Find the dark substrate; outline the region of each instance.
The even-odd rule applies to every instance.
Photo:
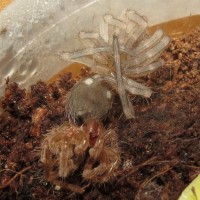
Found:
[[[50,183],[46,182],[43,175],[44,171],[42,163],[40,161],[40,146],[44,136],[50,128],[60,124],[66,121],[65,112],[65,97],[70,88],[74,85],[75,81],[71,77],[70,73],[61,76],[59,80],[52,84],[48,85],[41,81],[31,87],[29,91],[22,89],[15,83],[10,83],[8,81],[4,96],[1,100],[0,133],[0,200],[9,199],[46,199],[50,200],[57,199],[100,199],[109,200],[117,199],[121,200],[126,199],[159,200],[176,200],[183,190],[200,172],[200,30],[196,30],[191,34],[181,38],[172,40],[170,45],[162,57],[166,60],[166,64],[158,71],[138,81],[142,82],[153,89],[155,93],[153,94],[151,99],[146,99],[139,97],[132,98],[136,113],[137,118],[133,120],[126,120],[122,114],[121,106],[119,102],[119,98],[115,96],[113,107],[109,112],[104,122],[105,126],[114,127],[119,137],[119,145],[121,149],[121,157],[122,161],[117,179],[105,184],[91,184],[86,190],[85,194],[74,194],[69,191],[61,190],[57,191]],[[74,184],[80,185],[80,175],[74,174],[72,179]]]

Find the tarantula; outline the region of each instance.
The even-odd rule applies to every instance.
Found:
[[[120,157],[119,148],[117,142],[117,135],[113,129],[105,130],[101,122],[94,119],[91,119],[86,122],[80,127],[78,127],[72,124],[66,124],[52,129],[45,137],[42,147],[41,156],[41,160],[44,164],[46,176],[46,179],[56,185],[61,187],[72,191],[78,193],[84,192],[84,187],[77,186],[60,180],[60,178],[66,178],[73,174],[77,170],[81,170],[83,179],[90,181],[94,183],[101,183],[106,182],[112,178],[115,177],[117,169],[120,163]]]
[[[147,33],[147,21],[141,16],[135,12],[128,9],[119,20],[108,14],[101,19],[99,33],[95,32],[80,32],[79,36],[80,40],[86,44],[86,48],[72,52],[61,53],[61,57],[63,60],[81,63],[86,65],[91,68],[92,71],[100,75],[99,80],[107,82],[115,88],[119,94],[121,101],[124,113],[127,118],[131,118],[135,117],[133,106],[127,94],[127,90],[131,94],[145,96],[143,97],[149,98],[152,93],[151,89],[133,80],[133,78],[143,76],[155,70],[163,65],[164,61],[160,57],[161,53],[165,50],[170,41],[169,37],[165,35],[163,31],[159,28],[151,37]]]

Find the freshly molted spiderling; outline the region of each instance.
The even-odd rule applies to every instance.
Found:
[[[104,15],[100,20],[100,28],[99,32],[90,32],[82,31],[79,36],[82,42],[87,40],[92,45],[89,45],[84,49],[73,52],[69,52],[61,54],[61,58],[64,60],[76,62],[84,64],[91,68],[91,70],[101,76],[101,81],[107,82],[116,89],[120,97],[124,113],[127,118],[131,118],[135,117],[133,107],[126,92],[135,95],[140,95],[146,97],[150,97],[152,93],[151,89],[132,80],[136,77],[141,77],[153,72],[163,65],[164,61],[160,58],[161,54],[166,48],[170,42],[170,38],[159,28],[151,37],[147,33],[147,20],[132,10],[127,10],[121,18],[117,18],[109,14]],[[69,110],[70,106],[68,106]]]

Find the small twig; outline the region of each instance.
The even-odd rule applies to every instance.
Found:
[[[168,164],[163,171],[163,169],[159,171],[157,172],[159,173],[157,173],[153,176],[145,181],[141,184],[137,194],[136,195],[134,199],[135,200],[139,200],[140,198],[140,194],[143,189],[154,179],[157,177],[161,176],[162,175],[170,170],[174,167],[174,165],[170,167]]]
[[[13,180],[17,178],[17,177],[21,175],[32,167],[33,166],[29,166],[25,168],[19,172],[16,172],[18,173],[14,175],[5,185],[1,185],[0,188],[1,189],[3,189],[9,186]]]
[[[143,163],[136,166],[134,166],[134,169],[128,172],[125,176],[121,177],[118,181],[118,183],[125,179],[125,178],[129,177],[138,170],[142,167],[146,166],[147,165],[151,165],[155,164],[155,165],[159,164],[168,163],[175,163],[173,162],[177,163],[179,161],[175,160],[171,160],[167,161],[169,160],[157,161],[157,159],[156,161],[157,157],[153,157]]]
[[[0,173],[4,172],[5,171],[10,171],[16,173],[18,173],[16,171],[9,169],[4,169],[0,171]]]
[[[182,163],[180,163],[180,165],[186,167],[198,170],[200,170],[200,165],[199,167],[197,166],[190,165]]]
[[[153,160],[153,163],[157,157],[153,157],[143,163],[136,166],[134,166],[134,169],[128,172],[125,176],[121,177],[118,181],[118,183],[125,179],[126,178],[130,176],[140,168],[146,165],[151,165]]]

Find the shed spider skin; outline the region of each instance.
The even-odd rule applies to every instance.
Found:
[[[52,183],[63,188],[65,188],[74,192],[82,193],[84,191],[84,187],[78,186],[67,182],[67,178],[73,174],[76,170],[81,170],[82,178],[87,181],[95,183],[103,183],[109,181],[117,175],[117,170],[120,163],[120,153],[117,140],[117,135],[113,129],[109,129],[107,130],[104,128],[102,123],[94,119],[91,119],[87,121],[80,127],[67,123],[61,126],[53,128],[45,137],[43,143],[42,143],[41,160],[44,163],[46,179]],[[66,181],[60,181],[60,178],[65,179],[66,177]],[[81,169],[80,168],[83,165]]]

